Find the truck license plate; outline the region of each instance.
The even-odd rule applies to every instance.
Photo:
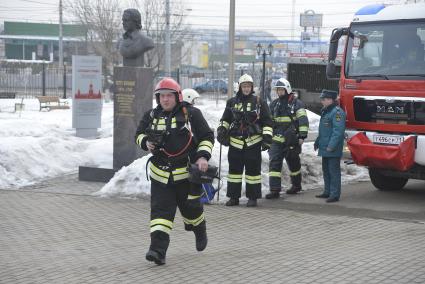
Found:
[[[398,145],[399,144],[404,141],[404,137],[403,136],[393,135],[386,135],[376,134],[374,135],[373,136],[373,143],[388,144]]]

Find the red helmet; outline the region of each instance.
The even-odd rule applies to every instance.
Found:
[[[176,101],[178,102],[182,102],[183,100],[181,89],[180,85],[173,79],[171,78],[165,78],[160,81],[156,85],[154,93],[156,97],[157,102],[159,105],[159,95],[162,93],[175,93],[176,95]]]

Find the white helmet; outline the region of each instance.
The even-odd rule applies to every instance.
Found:
[[[247,74],[242,75],[239,79],[239,85],[240,85],[245,82],[249,82],[253,84],[254,82],[251,76]]]
[[[183,101],[187,102],[191,104],[193,103],[194,99],[195,99],[201,96],[199,94],[196,90],[192,89],[183,89],[182,91]]]
[[[289,81],[283,78],[279,78],[274,87],[274,88],[278,89],[276,88],[284,88],[287,92],[288,94],[292,93],[292,89],[290,84]]]

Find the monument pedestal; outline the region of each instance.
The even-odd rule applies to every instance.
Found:
[[[137,159],[147,154],[147,152],[141,150],[139,146],[135,144],[135,136],[138,125],[144,113],[152,108],[153,92],[153,68],[148,68],[123,66],[125,67],[114,67],[114,119],[113,142],[113,168],[109,169],[86,167],[79,167],[79,180],[90,181],[100,181],[107,182],[113,177],[114,173],[124,166],[127,166]]]

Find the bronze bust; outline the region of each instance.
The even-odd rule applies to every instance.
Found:
[[[154,44],[152,39],[142,34],[141,29],[141,16],[140,12],[136,9],[127,9],[123,11],[122,22],[125,32],[122,39],[119,42],[118,46],[120,53],[123,57],[123,66],[144,67],[144,53],[154,48]]]

